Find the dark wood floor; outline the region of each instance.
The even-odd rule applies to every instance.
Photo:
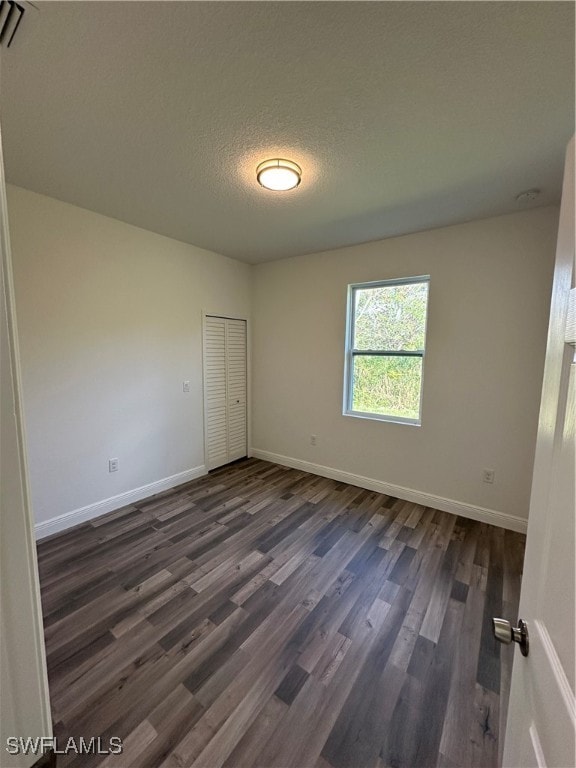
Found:
[[[522,535],[262,461],[248,459],[179,488],[99,518],[38,544],[52,706],[58,738],[122,737],[126,751],[120,756],[60,756],[58,766],[155,768],[159,766],[320,768],[496,766],[511,664],[511,649],[498,647],[491,635],[491,616],[516,617],[524,543]]]

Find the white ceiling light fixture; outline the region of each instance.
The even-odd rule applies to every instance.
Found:
[[[302,169],[295,163],[289,160],[277,158],[264,161],[257,166],[256,173],[257,179],[261,186],[272,191],[286,191],[295,188],[300,184],[302,173]]]

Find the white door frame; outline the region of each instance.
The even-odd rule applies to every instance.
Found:
[[[6,765],[5,738],[10,737],[53,737],[47,673],[44,635],[33,516],[31,508],[25,432],[22,403],[22,388],[6,192],[1,137],[0,133],[0,248],[2,260],[2,300],[0,304],[3,340],[2,347],[3,386],[2,401],[2,459],[0,463],[2,487],[0,525],[1,580],[0,629],[2,686],[1,737],[0,751],[2,764]],[[16,768],[30,766],[39,758],[39,754],[19,755],[10,757],[10,764]]]

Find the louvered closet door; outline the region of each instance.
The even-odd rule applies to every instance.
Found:
[[[226,359],[226,319],[207,316],[205,326],[204,353],[205,422],[206,436],[206,446],[208,470],[228,462],[227,431]]]
[[[211,316],[207,316],[205,322],[204,355],[205,425],[206,433],[206,459],[208,469],[213,469],[236,459],[244,457],[247,452],[247,420],[246,416],[247,396],[247,373],[246,358],[247,354],[246,321]]]
[[[246,366],[246,322],[241,320],[226,320],[226,371],[228,406],[228,462],[246,456],[247,439],[246,430],[247,383]]]

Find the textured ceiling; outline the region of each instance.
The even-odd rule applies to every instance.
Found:
[[[574,3],[567,2],[42,2],[28,11],[10,49],[2,50],[2,114],[7,178],[12,183],[247,262],[267,261],[518,210],[515,194],[534,186],[542,190],[536,206],[559,200],[564,149],[574,128]],[[303,166],[302,186],[289,193],[266,192],[255,183],[255,165],[270,156],[286,156]]]

